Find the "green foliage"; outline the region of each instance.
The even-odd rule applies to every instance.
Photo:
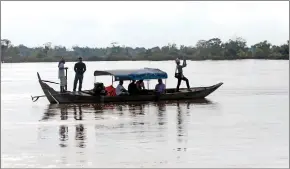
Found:
[[[246,41],[242,38],[238,37],[238,38],[228,40],[227,42],[223,42],[218,38],[212,38],[208,40],[199,40],[195,46],[190,46],[180,45],[180,48],[174,43],[161,47],[156,46],[155,48],[147,49],[140,47],[134,48],[122,46],[118,46],[116,42],[113,42],[111,47],[103,48],[94,48],[75,46],[70,50],[63,46],[54,46],[49,42],[39,47],[29,48],[22,44],[18,46],[13,46],[10,40],[6,39],[1,39],[1,59],[7,62],[58,62],[62,57],[67,61],[76,61],[79,56],[83,56],[83,60],[94,61],[109,61],[132,60],[150,60],[154,61],[167,60],[171,60],[183,57],[190,60],[219,60],[242,59],[289,59],[289,40],[284,44],[279,46],[273,45],[267,41],[260,42],[248,48]]]

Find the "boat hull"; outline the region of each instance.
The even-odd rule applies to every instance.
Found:
[[[212,86],[206,87],[201,87],[191,88],[192,91],[188,91],[185,89],[180,89],[180,92],[172,92],[176,89],[167,89],[167,93],[159,96],[152,94],[145,95],[123,96],[95,96],[82,92],[71,92],[61,93],[56,91],[52,88],[46,83],[42,81],[38,73],[37,73],[40,85],[46,97],[51,104],[66,104],[89,103],[112,103],[125,102],[152,101],[161,100],[159,101],[174,100],[186,100],[199,99],[203,99],[220,87],[223,83],[222,82]]]

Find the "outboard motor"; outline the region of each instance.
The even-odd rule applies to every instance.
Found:
[[[94,87],[93,91],[95,96],[102,95],[104,96],[107,95],[107,92],[106,92],[104,84],[100,82],[96,82],[95,84],[94,82]]]

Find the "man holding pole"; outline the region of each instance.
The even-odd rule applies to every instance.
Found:
[[[67,67],[64,67],[65,61],[63,57],[59,62],[58,67],[59,71],[58,69],[58,77],[60,80],[60,92],[62,93],[66,91],[67,89],[67,80],[65,71],[67,71]]]

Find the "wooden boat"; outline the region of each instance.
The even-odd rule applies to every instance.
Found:
[[[124,102],[147,101],[166,100],[181,100],[202,99],[206,97],[220,87],[223,83],[219,83],[212,86],[204,87],[193,87],[190,92],[186,88],[181,88],[179,92],[176,92],[174,88],[166,89],[166,93],[161,95],[157,97],[154,93],[154,90],[148,90],[147,94],[140,95],[116,96],[95,96],[92,94],[90,94],[88,90],[79,92],[74,92],[68,91],[64,93],[57,92],[46,83],[56,83],[45,80],[42,80],[38,72],[37,73],[39,83],[44,93],[43,97],[46,97],[51,104],[59,104],[82,103],[113,103]],[[167,73],[159,69],[147,68],[142,69],[126,70],[116,70],[94,71],[94,77],[98,76],[107,75],[112,76],[112,81],[129,80],[138,80],[142,79],[144,80],[161,79],[165,79],[165,82],[168,77]],[[38,97],[36,100],[42,96],[35,96]]]

